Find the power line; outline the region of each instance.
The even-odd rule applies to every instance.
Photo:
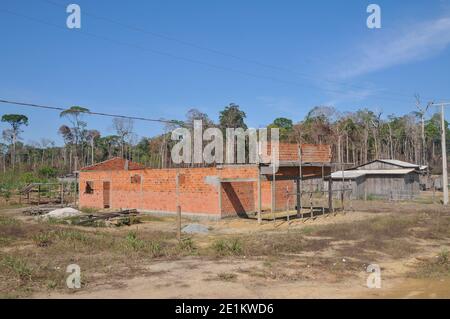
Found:
[[[173,124],[182,126],[189,125],[183,121],[173,120],[155,119],[142,117],[130,116],[123,115],[119,114],[112,114],[108,113],[91,111],[89,110],[85,111],[81,110],[80,113],[83,113],[93,115],[103,116],[117,118],[121,118],[135,120],[151,122],[158,122],[168,124]],[[44,109],[60,111],[66,111],[68,108],[57,107],[45,105],[30,103],[8,100],[1,98],[0,103],[29,107]]]
[[[190,41],[182,40],[177,38],[152,31],[121,22],[107,17],[103,17],[83,9],[83,14],[92,17],[96,19],[105,21],[111,24],[119,25],[123,28],[149,35],[158,38],[177,43],[186,46],[218,55],[231,58],[263,67],[271,69],[290,73],[309,80],[326,82],[332,84],[336,84],[352,88],[366,90],[370,89],[370,88],[358,85],[336,81],[328,79],[318,79],[308,74],[292,70],[288,68],[251,59],[215,49],[194,43]],[[385,91],[386,94],[411,98],[411,95],[404,92]],[[42,2],[58,7],[65,7],[64,3],[58,3],[51,0],[39,0]]]
[[[132,47],[137,50],[144,51],[163,56],[183,61],[201,65],[223,71],[235,73],[254,78],[257,78],[290,85],[302,87],[307,87],[332,93],[343,94],[347,94],[347,91],[329,89],[325,88],[320,88],[310,84],[300,84],[296,82],[281,79],[269,76],[262,75],[222,66],[198,60],[175,55],[171,53],[143,47],[139,45],[129,43],[120,41],[101,35],[90,32],[83,31],[78,29],[76,32],[105,41],[114,43],[117,45]],[[39,19],[4,9],[2,9],[1,11],[23,18],[59,29],[66,30],[66,27],[55,24]],[[406,102],[406,99],[398,99],[378,96],[378,99],[385,100]]]
[[[139,27],[128,24],[106,17],[97,15],[83,9],[83,14],[92,17],[96,19],[105,21],[109,23],[117,25],[127,29],[156,37],[208,52],[226,57],[228,57],[245,62],[261,66],[267,68],[290,73],[310,80],[317,81],[327,82],[331,84],[336,84],[348,87],[349,88],[361,89],[366,90],[372,88],[323,78],[316,78],[308,74],[292,70],[283,66],[275,65],[244,57],[201,45],[174,37],[152,31]],[[387,94],[411,98],[411,94],[398,91],[384,91],[384,94]],[[65,5],[51,0],[39,0],[58,7],[65,7]],[[432,100],[430,97],[423,97],[427,99]],[[334,92],[339,94],[339,91]]]

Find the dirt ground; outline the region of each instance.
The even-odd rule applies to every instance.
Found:
[[[260,225],[253,219],[228,219],[216,222],[183,220],[183,225],[199,223],[209,228],[209,234],[183,235],[184,239],[180,245],[175,238],[175,219],[144,216],[141,224],[119,227],[83,227],[40,222],[21,213],[21,209],[8,209],[0,211],[0,297],[7,298],[282,298],[450,298],[450,262],[448,254],[450,243],[450,210],[423,198],[414,202],[393,203],[376,201],[354,202],[354,210],[306,219],[267,221]],[[82,289],[67,289],[65,281],[67,264],[80,264],[82,280]],[[378,264],[381,269],[381,288],[367,288],[368,264]]]

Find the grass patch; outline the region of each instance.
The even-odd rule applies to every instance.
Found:
[[[217,275],[217,279],[221,281],[232,281],[236,280],[237,276],[236,274],[232,273],[223,272],[218,274]]]
[[[450,276],[450,260],[449,253],[447,249],[443,249],[435,258],[430,259],[426,261],[421,262],[413,276],[419,278],[437,278],[446,277]]]
[[[13,256],[6,255],[2,260],[1,259],[0,265],[7,273],[12,274],[21,279],[22,280],[31,280],[32,275],[33,271],[26,261],[20,258]]]
[[[20,225],[21,222],[18,220],[14,218],[6,216],[0,216],[0,226],[16,226]]]
[[[151,240],[145,240],[138,238],[137,231],[130,231],[125,238],[124,243],[124,249],[129,250],[136,252],[142,252],[149,253],[153,257],[157,257],[162,255],[162,248],[159,242]]]
[[[243,249],[241,240],[238,238],[234,238],[230,239],[219,239],[213,242],[212,247],[215,253],[220,256],[233,255],[240,255],[243,253]]]
[[[52,242],[52,233],[48,232],[39,232],[39,233],[35,235],[32,237],[35,244],[39,247],[45,247],[49,246]]]
[[[167,217],[163,217],[148,215],[142,215],[139,217],[142,222],[162,222],[167,220],[169,218]]]
[[[183,239],[182,239],[180,243],[178,245],[179,249],[182,251],[190,254],[195,252],[196,250],[196,248],[192,239],[193,238],[188,237]]]
[[[95,214],[99,212],[100,210],[96,208],[84,207],[80,208],[79,210],[82,212],[86,214]]]

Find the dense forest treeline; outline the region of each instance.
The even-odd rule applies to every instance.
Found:
[[[153,137],[142,137],[138,139],[135,133],[132,120],[123,118],[113,118],[112,125],[116,134],[103,136],[98,130],[88,127],[86,108],[74,106],[61,113],[61,119],[66,123],[54,129],[63,138],[64,146],[56,146],[54,141],[48,138],[42,138],[39,142],[27,144],[22,141],[21,135],[31,120],[22,114],[4,114],[1,118],[3,131],[0,146],[0,188],[9,185],[53,178],[59,175],[70,173],[82,167],[117,156],[131,159],[151,167],[171,167],[170,150],[175,141],[171,141],[171,131],[178,126],[176,122],[166,125],[164,133]],[[277,117],[268,127],[276,127],[280,129],[280,140],[293,143],[332,144],[334,161],[355,165],[379,158],[397,159],[424,165],[429,165],[436,173],[440,173],[441,148],[440,113],[428,114],[418,101],[417,111],[400,116],[377,113],[365,108],[361,108],[355,112],[340,112],[334,108],[320,106],[312,108],[302,120]],[[234,128],[238,127],[247,128],[245,112],[236,104],[229,104],[219,114],[218,122],[213,121],[205,114],[196,109],[189,110],[183,123],[188,127],[197,119],[203,120],[204,127]],[[446,121],[446,135],[450,137],[448,126]]]

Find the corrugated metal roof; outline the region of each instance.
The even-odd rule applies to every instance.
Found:
[[[344,178],[347,179],[352,179],[365,175],[364,171],[362,170],[353,170],[351,171],[338,171],[331,174],[331,177],[334,179],[338,179],[343,177],[343,172],[344,174]]]
[[[403,167],[408,168],[419,168],[419,165],[398,160],[386,159],[381,159],[378,161],[380,161],[394,165]]]
[[[410,173],[414,171],[414,169],[391,169],[387,170],[354,170],[344,171],[344,178],[347,179],[353,179],[361,176],[368,175],[401,175]],[[343,173],[342,171],[339,171],[332,173],[331,176],[333,179],[337,179],[342,178]]]

